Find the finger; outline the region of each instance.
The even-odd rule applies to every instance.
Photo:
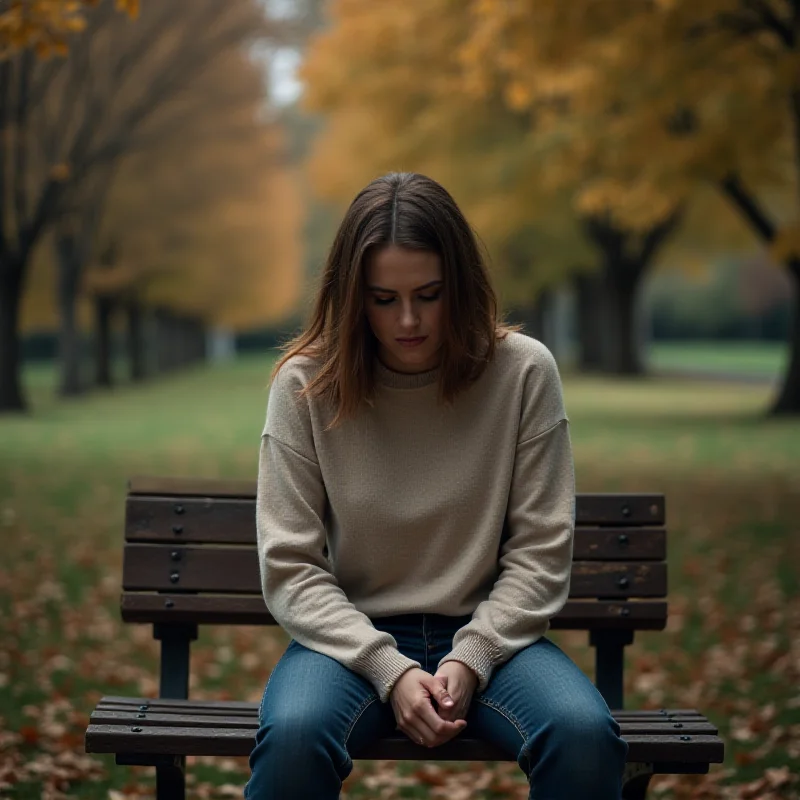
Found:
[[[437,704],[446,708],[452,708],[455,704],[455,702],[447,690],[446,685],[446,681],[443,681],[441,677],[432,676],[431,678],[422,681],[432,697],[437,703]]]
[[[427,743],[429,740],[429,736],[438,740],[440,736],[447,736],[454,735],[460,731],[466,724],[464,720],[456,721],[444,720],[429,704],[425,704],[416,711],[414,723],[416,728],[419,729]]]

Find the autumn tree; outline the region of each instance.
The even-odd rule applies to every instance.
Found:
[[[788,367],[773,406],[774,413],[800,413],[800,136],[800,74],[797,69],[800,52],[800,4],[795,0],[675,0],[647,3],[630,0],[560,2],[552,0],[538,3],[470,3],[472,36],[461,52],[476,98],[490,85],[502,89],[508,105],[534,113],[566,97],[583,128],[566,139],[566,159],[592,158],[597,167],[598,181],[585,187],[581,204],[591,207],[598,198],[618,216],[629,204],[625,188],[632,175],[645,176],[656,186],[683,196],[697,185],[714,185],[793,278],[795,302]]]
[[[58,219],[63,210],[80,208],[87,181],[96,180],[98,173],[112,171],[116,162],[131,149],[145,146],[160,134],[153,126],[144,132],[157,109],[185,88],[188,81],[209,66],[209,56],[259,33],[264,22],[263,11],[256,1],[220,4],[212,0],[174,0],[169,3],[148,4],[140,19],[118,40],[114,32],[121,19],[107,2],[88,14],[86,30],[73,40],[68,58],[36,63],[27,49],[0,65],[8,80],[0,83],[0,96],[6,90],[5,108],[15,111],[7,121],[1,186],[4,203],[5,234],[0,241],[0,410],[19,410],[25,407],[19,380],[19,307],[32,250],[46,228]],[[94,70],[96,62],[102,63],[104,70]]]

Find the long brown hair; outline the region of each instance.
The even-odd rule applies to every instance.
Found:
[[[365,262],[371,251],[390,244],[438,253],[442,266],[444,339],[440,364],[439,399],[448,404],[482,374],[494,355],[495,341],[520,328],[498,321],[496,296],[491,286],[485,260],[474,234],[452,196],[436,181],[416,173],[390,173],[371,182],[355,197],[339,226],[322,275],[311,320],[306,330],[282,346],[284,353],[273,370],[272,379],[287,360],[300,353],[320,361],[320,370],[299,394],[325,398],[332,403],[336,413],[329,427],[336,427],[342,420],[354,416],[362,401],[372,404],[375,388],[373,365],[378,343],[369,325],[364,308]]]

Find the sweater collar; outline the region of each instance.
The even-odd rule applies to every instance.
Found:
[[[403,373],[395,371],[387,367],[376,357],[374,362],[375,366],[375,378],[378,383],[391,388],[402,389],[414,389],[428,386],[437,382],[440,375],[440,366],[428,371],[417,373]]]

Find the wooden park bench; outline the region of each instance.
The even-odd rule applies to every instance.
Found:
[[[257,730],[258,703],[189,700],[190,644],[197,637],[199,625],[274,625],[262,598],[256,547],[254,482],[141,478],[131,480],[127,500],[121,604],[123,622],[153,624],[154,637],[161,642],[159,698],[105,696],[93,712],[84,742],[87,753],[115,753],[117,764],[156,766],[157,800],[185,798],[185,756],[248,756]],[[596,684],[617,719],[629,748],[624,798],[644,798],[652,774],[708,772],[709,764],[723,761],[724,745],[713,725],[698,711],[681,709],[623,710],[623,648],[632,642],[636,630],[664,630],[667,618],[667,576],[664,496],[655,494],[578,494],[576,508],[576,530],[570,598],[563,611],[551,622],[554,629],[588,630],[590,644],[596,648]],[[417,745],[399,732],[350,755],[357,759],[464,761],[508,761],[513,759],[488,743],[465,734],[433,750]]]

